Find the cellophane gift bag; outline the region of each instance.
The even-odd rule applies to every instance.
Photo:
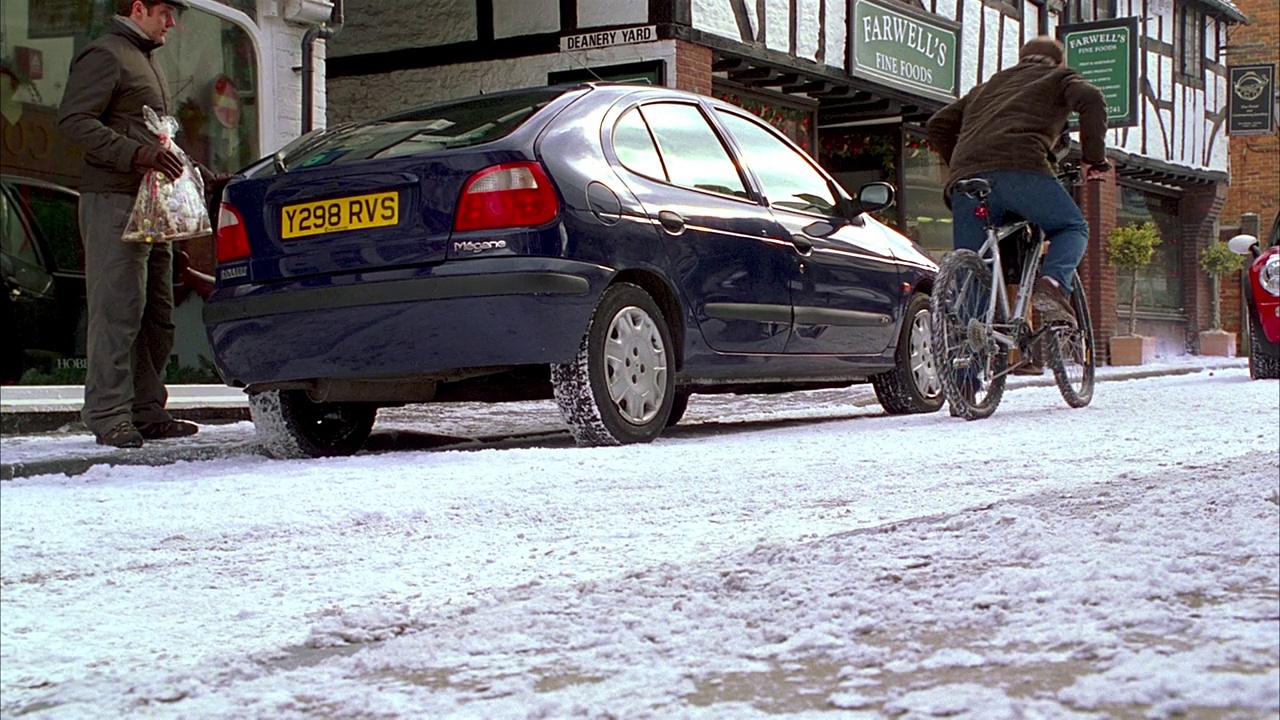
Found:
[[[190,159],[172,140],[179,127],[178,121],[172,116],[161,116],[148,106],[143,106],[144,119],[148,128],[155,133],[161,145],[173,152],[181,159],[185,170],[176,180],[160,170],[150,169],[145,174],[122,239],[127,242],[166,243],[207,235],[212,231],[205,200],[203,181]]]

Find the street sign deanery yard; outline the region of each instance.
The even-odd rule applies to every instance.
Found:
[[[1059,36],[1065,47],[1067,64],[1079,72],[1103,93],[1107,106],[1108,128],[1138,126],[1138,55],[1140,38],[1136,16],[1111,20],[1060,26]],[[1078,121],[1073,114],[1073,125]]]

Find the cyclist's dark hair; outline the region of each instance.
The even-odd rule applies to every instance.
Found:
[[[1047,58],[1058,64],[1063,62],[1065,55],[1062,43],[1055,38],[1047,35],[1042,35],[1026,43],[1020,51],[1020,60],[1026,60],[1036,56]]]
[[[115,0],[114,4],[115,8],[115,14],[123,16],[130,16],[133,4],[135,0]],[[177,2],[168,2],[168,0],[140,0],[148,10],[153,7],[160,4],[168,4],[178,9],[185,9],[188,5],[180,0]]]

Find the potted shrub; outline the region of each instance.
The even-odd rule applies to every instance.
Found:
[[[1211,279],[1212,320],[1212,329],[1200,332],[1200,355],[1235,357],[1236,334],[1222,330],[1221,319],[1220,280],[1222,276],[1238,272],[1242,265],[1244,258],[1230,250],[1226,245],[1220,242],[1213,242],[1203,249],[1200,256],[1200,266]]]
[[[1138,296],[1138,271],[1151,262],[1155,247],[1161,243],[1158,229],[1152,222],[1141,223],[1133,223],[1115,228],[1109,236],[1108,253],[1108,263],[1120,270],[1130,272],[1131,281],[1128,302],[1128,333],[1123,336],[1113,336],[1110,340],[1110,361],[1112,365],[1139,365],[1150,361],[1154,358],[1155,343],[1154,338],[1136,334],[1136,312]]]

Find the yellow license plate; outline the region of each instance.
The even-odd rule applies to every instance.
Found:
[[[398,223],[398,192],[384,192],[290,205],[282,208],[282,239],[289,239],[334,232],[392,226]]]

